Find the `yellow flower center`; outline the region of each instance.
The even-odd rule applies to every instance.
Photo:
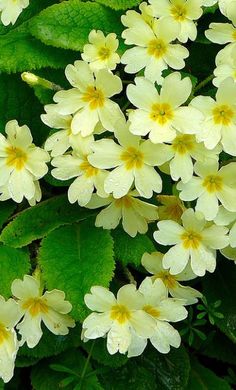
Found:
[[[150,305],[145,305],[142,309],[147,313],[153,317],[158,318],[160,314],[160,312],[154,307]]]
[[[24,310],[28,310],[32,317],[34,317],[38,315],[40,313],[44,313],[44,314],[48,312],[48,307],[46,303],[40,298],[29,298],[22,306],[22,307]]]
[[[191,135],[183,134],[185,135],[180,135],[175,138],[172,144],[172,149],[173,147],[174,151],[181,155],[183,155],[190,151],[194,148],[194,137]]]
[[[189,230],[191,231],[187,231],[181,235],[181,240],[182,238],[184,248],[187,249],[198,249],[198,248],[200,245],[202,238],[202,237],[199,233]]]
[[[163,103],[159,104],[153,104],[150,115],[150,118],[154,121],[158,122],[160,125],[164,125],[173,118],[173,111],[171,107],[168,103]]]
[[[8,331],[7,331],[5,326],[0,323],[0,345],[4,343],[4,341],[5,341],[9,338],[9,334]]]
[[[132,198],[129,196],[127,195],[118,199],[116,199],[114,203],[117,208],[123,208],[121,207],[128,208],[132,207],[132,202],[133,204]]]
[[[102,90],[96,88],[92,86],[89,86],[84,94],[83,93],[82,100],[85,102],[89,103],[89,106],[91,110],[94,110],[100,107],[103,107],[105,100],[104,94],[103,94]]]
[[[121,160],[125,162],[125,168],[128,170],[130,170],[134,168],[139,169],[143,167],[143,160],[144,156],[142,152],[141,152],[137,149],[133,147],[128,147],[121,155]]]
[[[149,55],[153,56],[158,59],[162,57],[167,51],[167,44],[161,39],[157,38],[152,40],[148,43],[147,50],[147,51]]]
[[[232,121],[234,114],[233,110],[227,105],[219,105],[213,109],[213,119],[215,124],[229,125]]]
[[[105,60],[109,58],[111,54],[111,50],[109,48],[105,47],[101,47],[98,52],[98,56],[100,60]]]
[[[157,278],[161,279],[168,289],[172,288],[176,286],[176,280],[174,276],[172,275],[167,271],[161,271],[153,276],[154,280],[159,279]]]
[[[87,159],[85,161],[80,164],[80,169],[85,172],[85,175],[87,178],[92,177],[97,175],[99,171],[99,169],[94,167],[89,163]]]
[[[10,146],[11,147],[7,147],[6,150],[7,155],[6,164],[9,166],[13,166],[16,170],[20,170],[24,167],[27,160],[27,155],[21,148]]]
[[[175,20],[176,20],[180,22],[185,20],[186,18],[187,11],[185,6],[183,5],[173,5],[171,8],[171,14]]]
[[[129,320],[131,316],[131,314],[127,307],[126,306],[121,304],[117,304],[117,305],[112,306],[111,310],[110,317],[112,320],[115,320],[120,323],[118,324],[123,324]]]
[[[206,189],[209,193],[213,193],[219,191],[221,191],[223,186],[223,181],[222,177],[221,177],[217,175],[208,175],[204,180],[202,184]]]

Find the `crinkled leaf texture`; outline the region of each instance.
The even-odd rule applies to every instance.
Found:
[[[138,6],[142,1],[143,0],[95,0],[97,4],[98,3],[99,3],[109,7],[115,10],[124,10]]]
[[[192,390],[230,390],[231,388],[227,382],[216,375],[214,372],[203,366],[196,360],[191,361],[191,366],[190,377],[187,389]]]
[[[84,303],[84,295],[89,292],[91,287],[98,284],[107,288],[113,276],[115,265],[113,251],[113,241],[109,231],[96,228],[92,219],[76,224],[62,227],[52,232],[45,238],[42,241],[38,259],[48,289],[57,288],[64,291],[68,300],[72,303],[73,307],[72,315],[77,320],[83,320],[89,312]]]

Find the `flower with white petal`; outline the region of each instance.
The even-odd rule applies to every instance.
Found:
[[[192,107],[182,106],[191,94],[192,86],[190,78],[186,77],[181,80],[181,74],[176,71],[165,78],[159,95],[154,85],[148,80],[142,77],[135,78],[136,85],[128,84],[127,95],[129,100],[137,109],[130,112],[129,119],[131,123],[130,128],[131,133],[142,136],[149,134],[150,140],[154,143],[172,142],[177,135],[176,131],[190,134],[200,131],[200,126],[203,116],[200,111]]]
[[[81,53],[81,56],[84,61],[88,62],[90,67],[92,71],[96,71],[102,69],[114,70],[120,61],[120,57],[116,52],[118,48],[119,44],[119,40],[117,38],[116,34],[111,33],[105,36],[103,32],[99,30],[92,30],[89,34],[88,38],[89,44],[84,45],[83,49],[83,53]]]
[[[120,78],[106,69],[99,70],[94,74],[87,63],[83,61],[75,61],[74,65],[70,64],[65,68],[65,74],[68,80],[73,87],[72,89],[59,91],[54,95],[54,100],[57,104],[57,112],[62,115],[74,114],[71,124],[71,129],[73,134],[81,133],[83,137],[90,135],[95,131],[96,127],[100,122],[104,129],[105,130],[113,131],[115,122],[124,116],[123,115],[117,103],[116,103],[109,99],[114,95],[120,93],[122,89],[122,82]]]
[[[221,143],[223,150],[230,155],[236,156],[236,102],[235,98],[236,94],[236,85],[232,78],[226,78],[220,85],[217,91],[215,100],[209,96],[197,96],[191,101],[190,105],[201,111],[204,114],[205,118],[203,122],[201,131],[196,134],[198,141],[203,141],[207,149],[212,149],[219,143]]]
[[[133,48],[126,50],[121,59],[121,63],[126,64],[125,71],[128,73],[136,73],[142,69],[144,69],[144,76],[153,82],[157,81],[160,85],[163,82],[162,71],[170,67],[177,70],[184,68],[185,64],[184,60],[190,55],[187,49],[179,44],[173,43],[179,32],[179,27],[178,23],[166,23],[165,20],[154,20],[153,25],[149,25],[141,18],[134,23],[133,22],[133,15],[132,11],[128,11],[127,14],[122,16],[122,23],[129,28],[123,31],[122,36],[124,38],[127,45],[136,45]]]
[[[72,310],[72,306],[69,301],[65,301],[65,294],[63,291],[55,289],[50,291],[46,291],[43,295],[39,280],[29,275],[25,275],[23,280],[15,279],[12,284],[11,289],[13,296],[16,298],[21,310],[21,317],[24,316],[21,322],[16,326],[22,338],[20,342],[22,346],[26,341],[28,348],[34,348],[40,340],[43,334],[41,327],[41,323],[42,321],[51,332],[56,335],[67,335],[70,327],[74,327],[75,325],[74,320],[67,314]]]
[[[176,38],[181,42],[186,43],[188,39],[194,41],[197,36],[197,29],[194,21],[200,18],[203,12],[202,7],[201,1],[197,0],[149,0],[154,16],[159,18],[165,20],[166,24],[172,24],[176,22],[179,24],[180,30]]]
[[[195,163],[194,170],[198,177],[193,176],[188,183],[179,182],[177,185],[177,189],[181,191],[179,195],[182,200],[187,201],[191,201],[197,199],[195,210],[202,212],[207,221],[211,221],[215,219],[219,209],[219,202],[229,211],[236,212],[236,162],[223,166],[220,170],[218,162],[210,164],[205,164]]]
[[[179,222],[181,221],[181,217],[186,208],[185,207],[183,203],[179,198],[180,197],[169,195],[158,195],[157,198],[158,202],[162,203],[161,204],[158,208],[159,220],[168,220],[170,219]]]
[[[236,0],[219,0],[219,6],[221,13],[227,17],[229,19],[236,23]]]
[[[95,225],[97,227],[102,227],[105,229],[115,229],[119,224],[122,219],[123,230],[132,237],[136,237],[137,233],[144,234],[148,231],[148,223],[155,221],[158,217],[158,208],[154,205],[143,201],[137,198],[139,194],[137,191],[131,191],[122,198],[116,199],[111,196],[107,198],[100,198],[97,194],[92,195],[91,201],[85,206],[90,209],[95,209],[104,206],[108,206],[99,213],[96,218]]]
[[[70,154],[54,157],[51,163],[54,168],[51,173],[54,178],[61,180],[66,180],[76,178],[69,187],[68,194],[69,203],[74,203],[77,201],[80,206],[85,206],[90,200],[95,189],[100,197],[107,197],[108,195],[104,189],[104,181],[107,176],[108,172],[98,169],[88,161],[88,157],[92,152],[91,145],[93,144],[94,140],[93,136],[82,137],[78,134],[75,142],[71,140],[71,144],[74,150]]]
[[[209,7],[214,5],[219,1],[217,0],[202,0],[202,6]]]
[[[5,383],[9,382],[13,376],[15,359],[19,347],[15,330],[14,329],[15,325],[17,324],[21,317],[21,312],[18,304],[12,299],[6,300],[0,295],[0,378],[2,378]]]
[[[1,20],[4,26],[8,26],[10,24],[14,24],[19,16],[23,10],[23,9],[27,8],[29,4],[29,0],[0,0],[0,4]]]
[[[7,192],[14,201],[18,203],[22,202],[24,197],[29,201],[37,197],[37,186],[35,182],[44,176],[48,170],[47,163],[50,159],[48,153],[44,150],[36,146],[32,143],[33,139],[29,128],[25,125],[20,127],[16,120],[11,120],[6,125],[5,131],[6,133],[6,137],[2,134],[0,134],[0,188],[3,188],[3,192]]]
[[[120,144],[117,143],[110,139],[103,139],[96,142],[91,146],[94,153],[87,157],[89,161],[93,166],[102,169],[109,169],[114,168],[108,175],[104,183],[104,188],[107,193],[112,193],[114,198],[120,198],[126,195],[129,191],[133,184],[141,196],[147,198],[151,198],[154,192],[159,193],[162,189],[162,181],[160,176],[156,171],[154,167],[158,165],[162,165],[166,160],[166,155],[160,150],[159,145],[155,145],[148,140],[142,140],[141,137],[135,136],[129,132],[128,125],[124,121],[116,127],[115,135]]]
[[[134,285],[130,284],[120,288],[117,294],[117,298],[115,298],[114,294],[104,287],[96,286],[92,286],[90,294],[86,294],[84,298],[86,304],[93,312],[84,321],[82,326],[84,331],[83,330],[83,339],[96,339],[102,337],[107,336],[107,348],[109,353],[112,354],[119,352],[123,354],[127,352],[131,342],[133,332],[134,333],[141,337],[146,338],[152,335],[155,325],[154,319],[142,309],[145,303],[143,295],[138,291]]]
[[[34,196],[30,199],[28,199],[28,204],[29,202],[30,206],[34,206],[37,202],[40,202],[42,195],[41,189],[38,181],[36,181],[38,180],[34,181],[35,191]],[[3,201],[8,200],[12,198],[11,194],[7,185],[3,186],[0,186],[0,201]]]
[[[205,34],[207,38],[211,41],[215,43],[221,44],[232,43],[236,43],[236,28],[233,24],[227,23],[212,23],[209,25],[209,29],[205,31]]]
[[[229,246],[228,246],[220,251],[226,258],[236,261],[236,212],[231,212],[227,210],[222,206],[220,206],[219,209],[218,213],[215,219],[214,220],[215,224],[219,225],[220,226],[227,226],[229,229]]]
[[[227,56],[222,56],[222,60],[218,64],[216,63],[217,66],[214,71],[214,75],[215,77],[212,82],[218,89],[220,85],[225,79],[226,79],[230,77],[236,82],[236,46],[232,47]],[[218,55],[218,59],[220,58]]]
[[[161,279],[164,284],[173,298],[185,299],[186,303],[184,304],[188,305],[196,303],[202,296],[200,292],[188,286],[185,286],[179,283],[179,281],[186,281],[191,280],[196,278],[196,275],[192,271],[189,265],[180,273],[176,275],[172,275],[168,270],[164,269],[162,263],[164,254],[160,252],[154,252],[150,254],[145,252],[142,257],[141,262],[143,266],[149,273],[154,274],[151,278],[153,282],[157,279]]]
[[[159,230],[154,233],[154,239],[159,243],[163,245],[174,245],[165,254],[163,258],[163,265],[164,269],[168,269],[172,275],[176,275],[182,272],[189,262],[193,273],[198,276],[204,276],[206,271],[214,272],[216,265],[216,249],[221,249],[227,246],[229,242],[228,236],[226,236],[228,229],[225,227],[217,226],[213,223],[209,225],[204,218],[203,214],[199,212],[194,212],[193,209],[187,209],[182,215],[182,226],[174,221],[160,221],[157,225]]]

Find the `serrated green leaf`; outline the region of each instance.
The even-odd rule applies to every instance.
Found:
[[[141,259],[144,252],[151,252],[155,251],[155,247],[151,240],[146,235],[142,235],[138,234],[137,236],[133,238],[120,229],[117,229],[112,232],[112,234],[114,241],[114,246],[115,258],[121,262],[124,265],[132,264],[138,267],[141,265]]]
[[[214,372],[200,364],[195,358],[191,363],[191,368],[188,386],[187,385],[187,390],[231,390],[231,388],[227,382],[216,375]]]
[[[122,366],[127,363],[128,359],[125,355],[117,353],[118,354],[111,355],[108,353],[106,344],[107,340],[103,338],[99,339],[97,339],[94,344],[92,351],[92,358],[94,359],[101,364],[107,366],[114,368],[117,368]],[[90,350],[93,342],[94,341],[89,341],[85,343],[82,343],[82,348],[87,351],[88,354]]]
[[[236,342],[236,306],[235,295],[236,275],[236,271],[235,264],[231,264],[230,261],[225,260],[220,263],[213,275],[207,275],[203,280],[203,293],[206,297],[209,304],[212,304],[218,300],[221,300],[220,313],[221,311],[225,318],[221,318],[215,317],[214,320],[215,324],[219,327],[221,331],[227,335],[235,344]]]
[[[83,2],[79,0],[70,0],[54,5],[44,10],[37,16],[30,21],[30,32],[37,38],[41,40],[45,44],[66,49],[81,50],[87,41],[89,32],[93,29],[100,29],[105,33],[114,32],[119,35],[122,30],[122,25],[120,21],[120,13],[117,13],[99,4],[90,2]]]
[[[109,231],[99,229],[94,226],[94,221],[87,220],[78,224],[62,227],[50,233],[47,237],[43,239],[39,252],[38,260],[43,272],[43,276],[49,289],[57,288],[64,291],[68,300],[72,303],[73,307],[72,315],[76,319],[83,320],[88,313],[87,309],[84,302],[84,295],[89,292],[91,287],[95,285],[99,285],[107,287],[112,278],[115,265],[113,257],[113,241]]]
[[[42,202],[32,207],[27,208],[16,216],[14,220],[7,225],[3,230],[0,239],[5,244],[17,248],[25,246],[35,240],[43,237],[53,230],[62,225],[82,220],[94,214],[91,210],[79,207],[77,203],[72,205],[68,202],[66,195],[61,195]]]
[[[143,1],[141,0],[92,0],[95,1],[97,3],[99,3],[111,8],[115,10],[124,10],[132,8],[137,6]]]
[[[29,273],[31,267],[30,264],[29,252],[25,249],[17,249],[9,247],[4,245],[0,245],[0,295],[2,295],[6,298],[9,298],[11,295],[11,285],[13,280],[17,278],[22,278],[25,274]]]
[[[15,364],[16,367],[28,367],[32,366],[37,363],[40,359],[38,358],[33,357],[29,357],[17,355],[17,358]]]
[[[12,214],[16,208],[16,204],[14,202],[10,201],[3,201],[5,202],[0,202],[0,229],[3,225]]]

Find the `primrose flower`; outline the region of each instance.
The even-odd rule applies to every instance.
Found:
[[[220,226],[226,226],[230,229],[229,232],[229,246],[225,248],[222,249],[221,252],[226,258],[231,259],[236,261],[236,212],[231,212],[227,210],[222,206],[220,206],[219,209],[218,213],[215,219],[214,220],[215,224],[219,225]]]
[[[46,291],[43,295],[40,286],[40,282],[33,277],[25,274],[23,281],[19,279],[15,279],[12,284],[11,288],[13,296],[16,297],[21,310],[21,318],[24,314],[23,320],[16,326],[22,338],[20,342],[22,346],[26,342],[28,347],[31,348],[35,347],[41,339],[42,335],[41,323],[42,321],[51,332],[56,335],[66,335],[69,331],[68,327],[74,327],[75,325],[74,321],[67,313],[71,312],[72,306],[68,301],[65,301],[65,295],[63,291],[58,290]]]
[[[181,191],[179,197],[185,201],[191,201],[197,199],[197,201],[195,209],[202,212],[206,220],[210,221],[216,218],[219,208],[219,201],[224,207],[228,211],[236,212],[236,162],[223,166],[220,170],[218,162],[210,164],[205,164],[195,163],[194,170],[198,177],[194,176],[189,182],[185,183],[179,182],[177,185],[177,189]]]
[[[111,196],[105,198],[101,198],[97,195],[93,194],[90,202],[86,206],[88,209],[95,209],[104,206],[108,206],[99,213],[96,218],[95,225],[97,227],[102,227],[105,229],[114,229],[118,226],[120,221],[122,220],[122,224],[124,231],[132,237],[136,237],[137,233],[144,234],[148,231],[148,223],[155,221],[158,217],[157,206],[144,202],[137,198],[139,194],[137,191],[130,191],[126,196],[116,199]]]
[[[99,30],[92,30],[89,34],[88,39],[90,43],[85,45],[83,49],[83,53],[81,53],[81,56],[84,61],[88,62],[90,67],[92,71],[96,71],[102,69],[114,70],[120,61],[120,57],[116,52],[118,48],[119,44],[116,34],[111,33],[105,36],[103,32]]]
[[[143,141],[140,137],[132,135],[129,131],[127,123],[123,122],[116,130],[115,135],[119,141],[120,145],[110,139],[103,139],[96,142],[91,146],[94,153],[87,157],[89,161],[93,166],[102,169],[106,169],[115,168],[107,176],[104,183],[104,188],[107,193],[112,193],[115,198],[120,198],[126,195],[129,191],[133,184],[141,196],[148,198],[152,197],[153,192],[161,192],[162,188],[162,181],[160,176],[156,171],[154,166],[161,165],[166,161],[166,157],[159,149],[159,145],[152,144],[149,140]]]
[[[107,336],[107,348],[109,353],[113,354],[119,351],[121,353],[126,353],[131,343],[132,335],[134,332],[141,337],[146,338],[152,335],[155,324],[154,319],[141,308],[144,306],[144,296],[138,291],[134,285],[129,284],[120,288],[117,294],[117,298],[106,288],[98,286],[92,286],[90,294],[86,294],[84,298],[86,304],[93,312],[84,321],[82,326],[84,330],[82,334],[84,339],[98,339],[96,338]]]
[[[203,116],[200,111],[190,106],[180,107],[189,98],[192,88],[192,84],[190,78],[186,77],[181,80],[181,76],[179,72],[174,72],[165,78],[159,95],[154,85],[148,80],[142,77],[135,78],[136,85],[128,85],[127,92],[128,98],[132,104],[139,108],[130,112],[129,119],[131,123],[130,128],[131,133],[142,136],[146,136],[149,132],[149,139],[154,143],[172,142],[177,135],[176,130],[182,133],[187,133],[191,134],[200,130],[200,126]]]
[[[0,0],[0,4],[1,20],[4,26],[8,26],[10,24],[14,24],[21,13],[29,4],[29,0]]]
[[[180,42],[186,43],[188,39],[194,41],[197,36],[197,29],[194,21],[200,18],[203,12],[201,6],[202,6],[201,1],[197,0],[149,0],[154,16],[159,18],[165,20],[166,24],[172,24],[177,22],[180,28],[177,38]]]
[[[122,83],[120,78],[106,69],[98,70],[95,75],[90,68],[88,64],[82,61],[75,61],[74,65],[69,64],[66,68],[65,71],[66,76],[73,88],[69,90],[58,91],[54,96],[54,100],[57,104],[57,112],[63,115],[74,114],[71,124],[71,129],[73,134],[81,133],[82,136],[85,137],[92,134],[99,123],[103,126],[104,130],[113,131],[115,122],[124,116],[123,115],[117,103],[110,100],[110,97],[121,92],[122,88]]]
[[[236,0],[219,0],[219,7],[222,14],[224,15],[229,19],[236,23]]]
[[[226,79],[230,77],[236,82],[236,44],[234,47],[233,46],[227,56],[222,56],[223,60],[218,62],[218,60],[216,63],[217,67],[215,68],[214,73],[215,77],[212,82],[218,89],[220,85],[225,79]],[[225,50],[224,48],[223,51]],[[219,55],[218,58],[219,60]]]
[[[204,114],[205,118],[203,122],[201,131],[196,134],[198,141],[203,141],[207,149],[212,149],[219,143],[221,143],[224,151],[231,155],[236,156],[236,139],[235,135],[236,131],[236,102],[235,98],[236,94],[236,85],[232,78],[228,78],[221,83],[217,91],[215,100],[209,96],[197,96],[191,101],[190,105],[201,111]]]
[[[181,220],[181,217],[186,208],[185,207],[183,203],[179,198],[180,197],[169,195],[158,195],[157,198],[158,202],[162,203],[161,204],[158,208],[159,220],[168,220],[170,219],[175,221],[178,222]]]
[[[7,192],[14,201],[18,203],[22,202],[24,197],[29,201],[37,198],[37,185],[35,185],[36,181],[44,176],[48,170],[47,163],[50,159],[48,153],[42,149],[35,146],[32,142],[32,136],[29,128],[25,125],[21,127],[18,124],[16,120],[11,120],[6,125],[5,130],[7,137],[0,133],[0,187]]]
[[[0,295],[0,378],[2,378],[5,383],[9,382],[13,376],[15,359],[19,347],[15,330],[14,329],[15,325],[17,324],[21,317],[21,313],[18,304],[12,299],[6,300]]]
[[[163,256],[163,265],[164,269],[170,268],[169,272],[173,275],[176,275],[182,272],[190,261],[190,263],[193,273],[198,276],[204,276],[206,271],[214,272],[216,265],[216,249],[221,249],[227,246],[229,242],[228,236],[226,236],[228,229],[222,226],[216,226],[213,222],[210,226],[204,218],[202,213],[193,211],[193,209],[187,209],[182,215],[182,226],[174,221],[160,221],[157,225],[159,230],[154,233],[154,239],[159,243],[163,245],[175,245]]]
[[[35,188],[35,192],[33,197],[30,199],[28,199],[28,204],[29,202],[30,206],[33,206],[42,199],[42,194],[40,186],[38,181],[37,180],[33,182]],[[7,185],[3,186],[0,186],[0,201],[3,201],[8,200],[12,198],[11,194]]]
[[[189,53],[187,49],[179,44],[173,44],[172,42],[176,39],[179,32],[179,27],[178,23],[166,23],[165,20],[154,20],[153,25],[149,26],[142,18],[135,25],[133,22],[133,15],[132,11],[128,11],[121,19],[123,24],[129,28],[123,31],[122,36],[124,38],[127,45],[136,45],[133,48],[126,50],[121,59],[121,63],[126,64],[125,71],[128,73],[136,73],[144,68],[144,76],[153,82],[157,81],[160,85],[163,80],[162,75],[162,71],[168,68],[168,66],[174,69],[182,69],[185,65],[184,59],[188,57]]]
[[[79,135],[78,133],[79,139],[75,142],[71,140],[71,144],[74,150],[69,154],[68,153],[62,156],[58,156],[53,159],[51,163],[54,168],[51,173],[54,178],[61,180],[67,180],[76,177],[76,178],[70,186],[68,192],[68,198],[70,203],[78,202],[80,206],[85,206],[90,200],[95,188],[100,197],[107,197],[108,195],[104,190],[104,181],[108,174],[108,172],[99,169],[89,162],[88,157],[92,152],[91,146],[95,139],[91,136],[84,138]]]
[[[209,7],[214,5],[219,1],[217,0],[202,0],[202,6]]]
[[[209,29],[205,31],[205,34],[207,38],[211,41],[215,43],[222,44],[230,43],[232,44],[236,43],[236,28],[233,24],[227,23],[212,23],[209,25]]]
[[[178,281],[186,281],[191,280],[196,278],[196,275],[192,271],[189,265],[180,273],[177,275],[172,275],[168,270],[164,269],[162,263],[164,254],[160,252],[154,252],[150,254],[145,252],[142,257],[141,262],[143,266],[149,273],[154,274],[151,278],[153,282],[157,279],[161,279],[164,284],[172,297],[186,300],[186,304],[188,305],[196,303],[199,300],[196,298],[201,298],[202,294],[198,291],[188,286],[181,285]]]

